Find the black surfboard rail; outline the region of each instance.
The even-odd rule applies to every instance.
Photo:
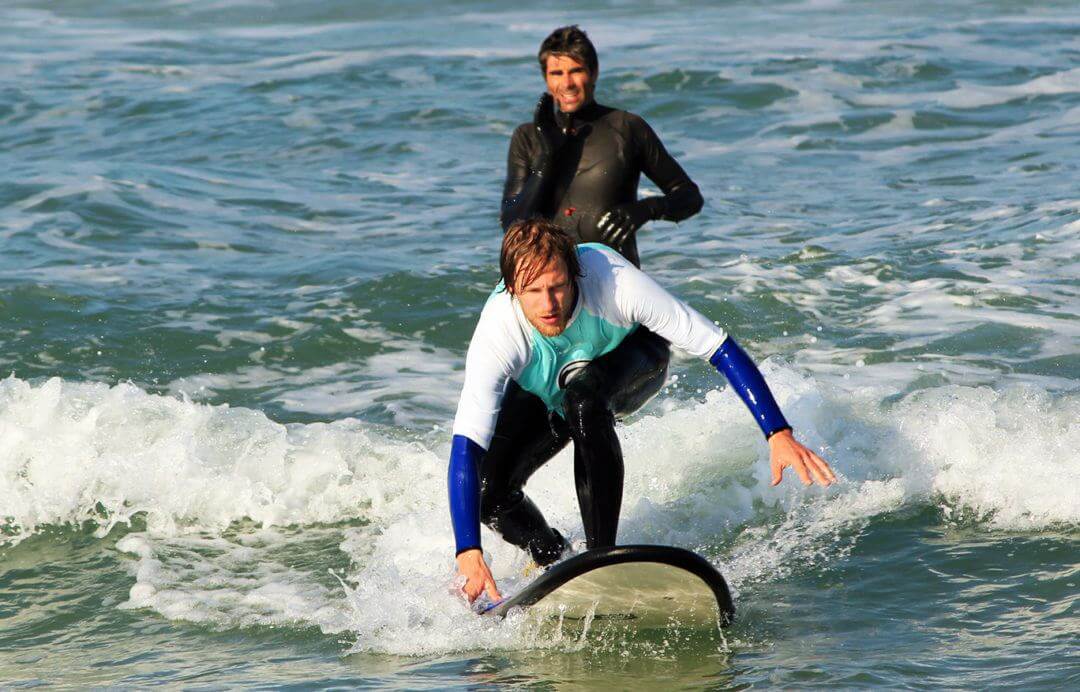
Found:
[[[621,545],[590,550],[567,559],[553,566],[517,594],[490,606],[483,614],[503,618],[511,608],[531,606],[558,588],[577,577],[599,568],[618,564],[643,562],[662,564],[681,569],[698,577],[709,587],[716,599],[721,627],[731,625],[734,618],[735,608],[725,579],[713,565],[697,553],[677,547],[654,545]]]

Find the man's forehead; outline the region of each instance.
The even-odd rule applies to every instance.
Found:
[[[553,257],[545,261],[525,258],[518,265],[519,290],[524,290],[548,274],[556,274],[553,278],[557,280],[565,276],[567,272],[565,263],[561,257]]]
[[[552,54],[547,58],[546,67],[547,71],[558,70],[564,70],[579,67],[587,70],[586,65],[572,56],[564,54]]]

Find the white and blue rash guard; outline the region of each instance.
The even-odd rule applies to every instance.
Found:
[[[525,317],[516,298],[499,285],[486,301],[467,353],[465,379],[454,423],[449,482],[451,512],[459,553],[479,546],[479,459],[490,444],[504,394],[511,379],[544,401],[549,409],[561,415],[564,387],[580,368],[617,347],[640,324],[678,348],[709,361],[726,376],[755,417],[766,436],[789,427],[754,363],[725,331],[658,285],[655,281],[616,252],[598,243],[577,245],[581,274],[576,280],[576,305],[566,329],[556,337],[543,336]]]

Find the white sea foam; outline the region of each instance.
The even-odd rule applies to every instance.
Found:
[[[404,442],[397,443],[374,427],[349,420],[303,426],[285,427],[250,409],[205,406],[180,399],[149,395],[131,385],[71,384],[55,378],[35,386],[11,376],[0,383],[0,515],[18,535],[30,534],[45,525],[104,518],[105,530],[141,512],[152,531],[168,533],[188,528],[220,530],[245,517],[264,525],[334,522],[364,515],[365,508],[379,507],[398,494],[387,485],[395,476],[386,472],[418,454],[427,458],[430,473],[438,467],[431,453]],[[413,465],[414,474],[424,465]]]
[[[201,536],[163,538],[131,533],[118,542],[117,550],[138,558],[131,568],[136,580],[129,593],[129,599],[119,606],[124,609],[150,608],[170,619],[232,627],[288,625],[302,627],[316,626],[326,633],[341,632],[348,624],[339,593],[313,579],[312,575],[268,558],[268,552],[282,543],[282,536],[269,529],[250,534],[243,541]]]
[[[451,592],[453,564],[445,495],[445,440],[442,435],[419,438],[350,420],[327,424],[281,426],[252,410],[212,407],[146,393],[133,386],[65,383],[56,378],[36,385],[11,377],[0,383],[0,510],[16,540],[49,525],[95,518],[106,530],[140,512],[148,530],[126,536],[116,548],[131,556],[132,590],[124,608],[149,608],[167,617],[226,627],[286,623],[351,634],[355,648],[413,655],[467,649],[574,645],[521,619],[500,624],[473,617]],[[804,488],[790,476],[778,487],[770,487],[765,444],[731,391],[709,391],[701,402],[673,402],[620,428],[628,468],[620,540],[671,543],[723,554],[720,565],[736,589],[810,566],[828,569],[857,539],[860,528],[874,517],[911,505],[939,505],[949,518],[996,530],[1035,531],[1080,525],[1080,453],[1080,395],[1053,395],[1031,386],[996,389],[950,386],[925,389],[884,405],[892,390],[867,384],[845,392],[769,361],[763,368],[800,437],[830,460],[843,479],[831,489]],[[574,540],[582,539],[568,452],[537,472],[527,489],[551,520]],[[305,551],[303,540],[337,544],[345,559],[345,590],[315,570],[289,566]],[[521,582],[525,557],[483,530],[496,578],[506,590]],[[334,528],[333,523],[360,518],[362,526]]]

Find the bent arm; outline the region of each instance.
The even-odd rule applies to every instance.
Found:
[[[697,214],[703,206],[703,199],[698,187],[668,152],[653,129],[641,117],[634,117],[631,124],[638,147],[638,155],[642,172],[659,187],[664,194],[660,197],[648,198],[642,201],[649,205],[652,218],[678,222]]]
[[[532,217],[542,213],[542,209],[550,190],[550,171],[530,164],[536,157],[530,154],[525,128],[519,128],[513,135],[508,153],[507,176],[505,181],[500,214],[500,224],[505,232],[514,222]]]

